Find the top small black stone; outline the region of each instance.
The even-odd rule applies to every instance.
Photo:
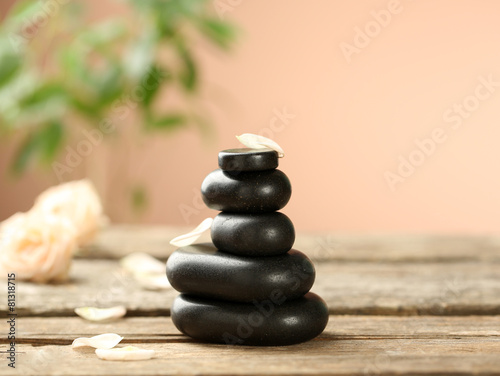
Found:
[[[274,169],[278,167],[278,154],[275,150],[265,149],[237,148],[239,149],[229,149],[219,152],[218,159],[219,167],[225,171],[257,171]]]

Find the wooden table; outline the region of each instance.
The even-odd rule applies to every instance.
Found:
[[[177,292],[173,290],[149,291],[141,289],[133,279],[120,268],[117,259],[135,251],[143,251],[165,260],[174,248],[167,243],[173,236],[183,233],[185,229],[115,226],[104,231],[94,245],[83,250],[72,266],[71,279],[67,284],[41,285],[17,282],[17,328],[18,334],[16,371],[9,368],[3,353],[0,366],[0,375],[81,375],[240,374],[348,374],[500,374],[500,237],[466,237],[347,235],[299,235],[294,247],[308,254],[316,264],[317,276],[313,290],[327,301],[331,314],[329,323],[323,334],[310,342],[287,347],[242,347],[199,343],[179,333],[169,318],[169,307]],[[73,350],[70,345],[74,338],[99,334],[113,331],[125,337],[121,344],[138,346],[157,351],[153,360],[132,362],[112,362],[99,360],[90,348]],[[76,307],[94,305],[108,306],[124,304],[129,310],[125,318],[111,323],[92,323],[77,317],[72,310]],[[2,284],[1,312],[6,315],[5,281]],[[2,319],[2,333],[7,333],[6,319]],[[8,342],[4,334],[1,339],[3,350]]]

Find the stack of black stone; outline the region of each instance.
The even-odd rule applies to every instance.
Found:
[[[181,293],[174,301],[171,312],[173,322],[181,332],[198,340],[220,343],[248,345],[288,345],[310,340],[323,332],[328,320],[328,310],[324,300],[309,291],[315,279],[315,270],[311,261],[302,253],[292,248],[295,238],[294,226],[287,216],[279,212],[289,201],[291,194],[291,184],[286,175],[278,169],[278,153],[268,149],[229,149],[219,153],[219,168],[207,176],[201,187],[203,200],[209,208],[222,211],[214,219],[211,229],[212,244],[196,244],[179,248],[170,257],[167,263],[167,276],[172,286]]]

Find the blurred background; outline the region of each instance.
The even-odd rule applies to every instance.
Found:
[[[217,151],[240,146],[234,135],[253,132],[274,139],[284,148],[286,157],[280,160],[280,168],[289,176],[293,187],[292,199],[283,211],[292,219],[298,231],[437,233],[487,234],[499,231],[500,181],[497,164],[500,159],[500,44],[499,1],[491,0],[346,1],[338,0],[291,1],[246,0],[174,1],[55,0],[37,1],[39,8],[16,7],[17,1],[0,1],[3,32],[0,65],[1,136],[0,141],[0,220],[30,208],[35,197],[44,189],[60,182],[89,177],[98,189],[109,217],[113,222],[196,226],[203,218],[216,214],[202,206],[199,190],[204,177],[217,166]],[[151,67],[157,67],[156,76],[164,77],[153,94],[135,91],[151,73]],[[27,97],[16,101],[16,79]],[[122,23],[123,33],[106,24],[112,19]]]

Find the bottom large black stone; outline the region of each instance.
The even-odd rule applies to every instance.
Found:
[[[208,342],[243,345],[276,346],[291,345],[309,340],[319,335],[324,329],[328,321],[328,309],[326,303],[316,294],[310,292],[297,300],[283,301],[283,296],[273,296],[268,299],[253,304],[243,303],[235,303],[196,297],[182,294],[175,299],[171,311],[173,323],[183,333],[195,339]]]

